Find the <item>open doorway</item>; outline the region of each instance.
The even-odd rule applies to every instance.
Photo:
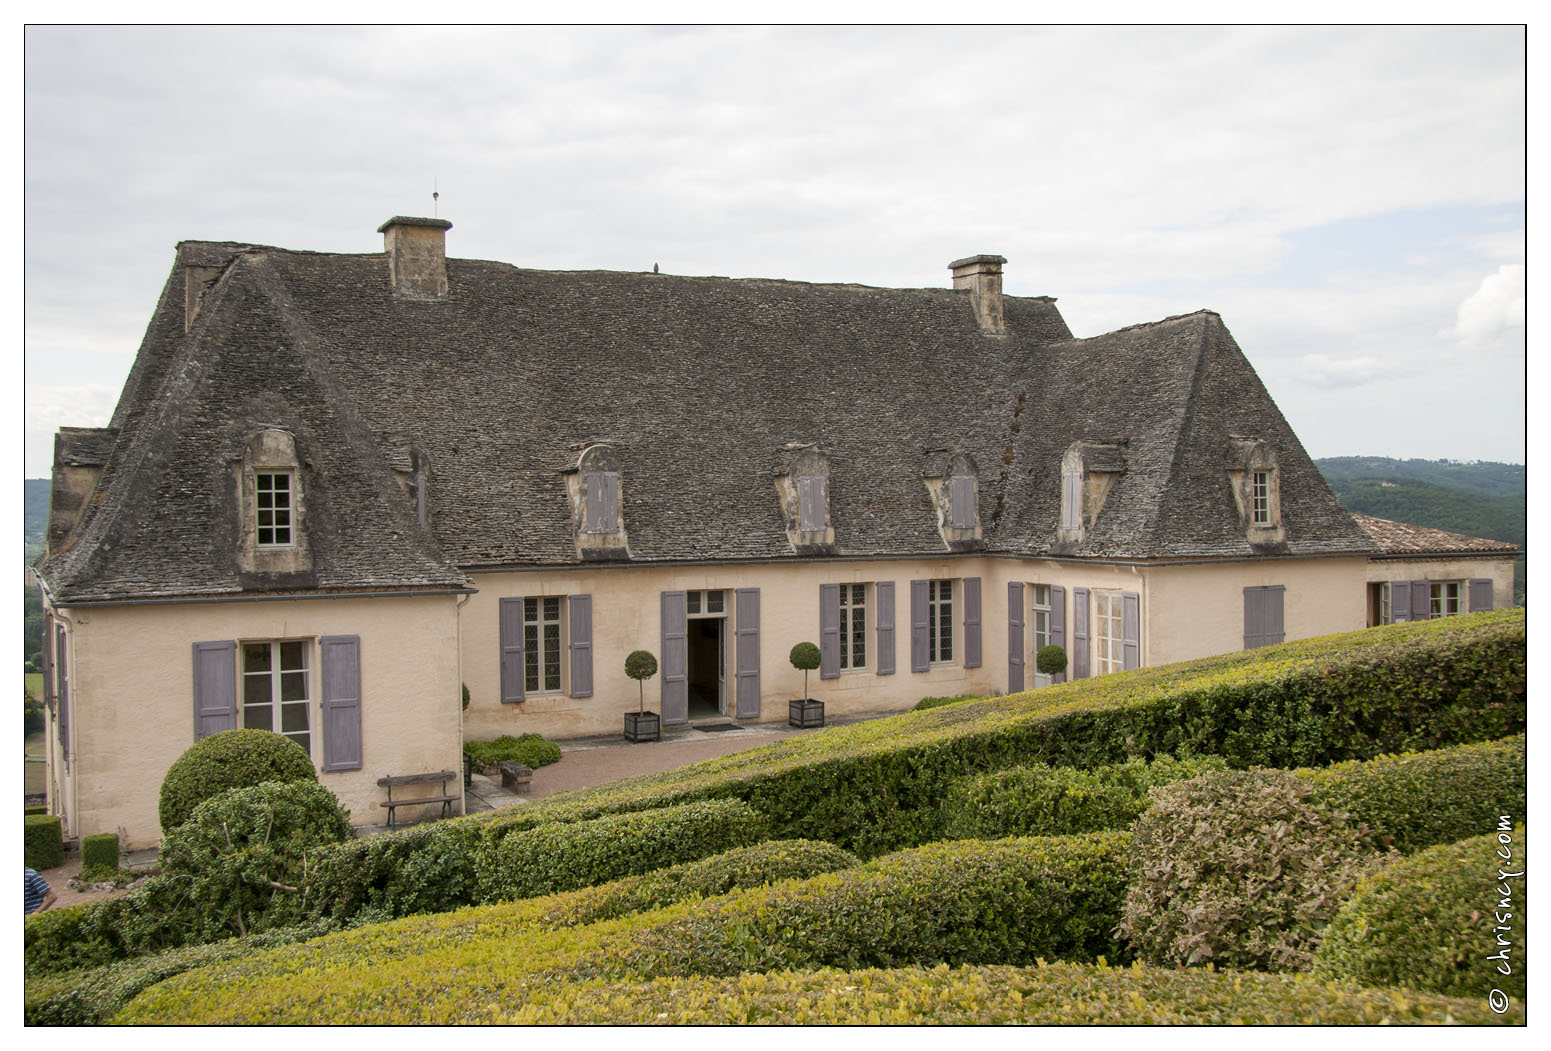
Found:
[[[725,716],[727,712],[726,663],[726,628],[727,622],[723,591],[689,592],[687,634],[688,719],[692,720]]]

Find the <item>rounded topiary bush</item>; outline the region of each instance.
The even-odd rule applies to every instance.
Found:
[[[1066,669],[1068,661],[1065,650],[1060,645],[1050,644],[1041,648],[1036,655],[1036,668],[1041,674],[1050,675],[1062,674]]]
[[[1320,977],[1380,986],[1398,986],[1448,995],[1478,997],[1494,989],[1522,1000],[1526,996],[1525,941],[1526,834],[1522,826],[1514,830],[1440,845],[1394,862],[1363,880],[1331,922],[1313,960],[1313,972]]]
[[[159,818],[163,832],[170,832],[183,823],[200,803],[232,788],[251,786],[268,781],[287,783],[305,781],[316,783],[317,775],[309,756],[291,739],[269,731],[249,729],[236,729],[222,732],[200,740],[184,752],[170,767],[162,783],[159,804]]]
[[[1135,822],[1132,872],[1119,931],[1148,962],[1177,965],[1214,964],[1239,969],[1300,970],[1308,967],[1323,929],[1346,899],[1373,855],[1343,816],[1319,809],[1310,801],[1311,788],[1288,771],[1258,768],[1245,771],[1220,771],[1151,790],[1152,806]]]
[[[819,668],[822,662],[822,655],[818,646],[810,642],[799,642],[790,650],[789,661],[795,669],[803,671],[804,675],[804,684],[803,693],[805,699],[808,693],[807,686],[807,680],[808,672]]]
[[[351,839],[349,815],[331,791],[312,781],[285,783],[271,781],[227,790],[197,805],[188,820],[164,834],[159,856],[164,876],[186,882],[188,903],[206,924],[240,935],[301,922],[307,918],[304,885],[306,873],[324,847]]]

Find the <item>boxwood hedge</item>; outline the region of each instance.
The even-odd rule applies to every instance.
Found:
[[[1127,834],[1105,833],[1084,837],[941,843],[883,858],[864,866],[575,927],[553,927],[553,913],[586,914],[588,907],[550,897],[410,918],[350,931],[189,972],[142,991],[116,1018],[118,1022],[205,1024],[436,1024],[492,1021],[547,990],[567,989],[588,980],[630,981],[661,974],[725,972],[783,966],[814,967],[841,960],[846,966],[992,960],[1031,961],[1068,955],[1090,960],[1117,950],[1110,932],[1118,918],[1126,864]],[[601,899],[604,887],[572,893]]]
[[[579,1025],[1114,1025],[1524,1025],[1525,1005],[1513,1001],[1503,1015],[1494,1014],[1479,997],[1459,999],[1333,984],[1298,975],[1208,972],[1057,962],[1028,967],[978,966],[756,973],[727,977],[676,977],[621,984],[596,982],[536,990],[533,998],[491,1018],[495,1023]]]
[[[1484,825],[1502,811],[1517,815],[1526,814],[1527,770],[1526,739],[1522,734],[1508,739],[1343,763],[1320,769],[1304,769],[1296,772],[1315,787],[1316,798],[1326,806],[1343,810],[1371,829],[1378,844],[1407,853],[1481,834]]]
[[[1526,995],[1525,967],[1527,839],[1523,825],[1513,829],[1437,846],[1397,861],[1362,881],[1327,929],[1312,968],[1316,975],[1371,985],[1398,986],[1484,1000],[1492,990],[1521,999]]]

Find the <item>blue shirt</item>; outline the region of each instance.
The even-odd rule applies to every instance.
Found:
[[[25,914],[29,915],[36,912],[51,889],[45,880],[34,870],[24,866],[25,876]]]

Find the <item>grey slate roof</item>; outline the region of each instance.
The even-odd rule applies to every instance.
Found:
[[[1280,464],[1286,555],[1372,551],[1373,544],[1335,500],[1218,317],[1206,312],[1074,340],[1050,298],[1005,298],[1006,337],[980,334],[967,292],[610,272],[543,272],[480,260],[447,260],[449,294],[437,301],[394,296],[386,255],[317,254],[221,242],[184,242],[111,424],[117,431],[98,495],[66,550],[54,552],[39,569],[61,601],[232,593],[272,586],[241,575],[235,563],[235,458],[255,426],[277,424],[297,435],[315,573],[303,586],[329,590],[455,587],[478,567],[578,564],[564,473],[586,443],[611,442],[621,459],[621,508],[632,563],[793,558],[773,477],[790,443],[811,443],[828,456],[836,557],[940,555],[947,550],[923,476],[933,449],[967,453],[977,465],[985,553],[1048,554],[1059,514],[1061,455],[1074,440],[1125,438],[1122,470],[1079,558],[1253,557],[1239,524],[1221,453],[1229,434],[1255,435],[1273,446]],[[412,445],[429,466],[427,531],[394,478]],[[224,265],[187,334],[183,332],[183,264]]]

